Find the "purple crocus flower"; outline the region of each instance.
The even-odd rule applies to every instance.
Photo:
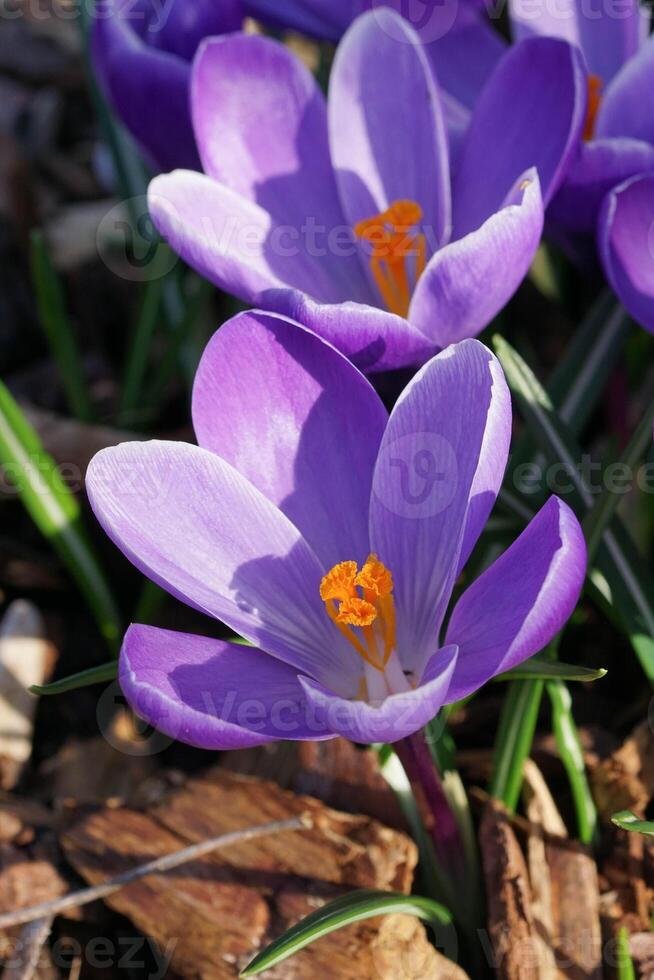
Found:
[[[598,241],[600,256],[607,278],[626,309],[642,326],[654,334],[654,173],[632,177],[615,188],[607,195],[600,215]]]
[[[95,9],[91,40],[91,48],[95,70],[105,94],[119,117],[138,142],[155,169],[164,171],[179,167],[199,169],[200,165],[192,129],[188,99],[191,62],[201,40],[210,35],[236,30],[241,26],[243,15],[241,0],[169,0],[165,3],[154,0],[103,0]]]
[[[649,38],[650,12],[636,0],[623,0],[614,7],[610,4],[601,4],[591,11],[585,9],[579,0],[560,0],[555,6],[545,0],[511,0],[510,9],[514,38],[551,36],[564,38],[580,47],[584,55],[588,73],[589,107],[582,143],[559,192],[552,201],[548,214],[555,226],[566,232],[594,235],[602,201],[609,190],[627,178],[639,173],[654,170],[654,108],[651,97],[654,86],[654,38]]]
[[[435,356],[410,382],[390,416],[369,382],[339,351],[302,326],[275,314],[254,312],[237,315],[214,336],[201,361],[193,392],[193,419],[199,446],[170,442],[129,443],[99,452],[88,469],[87,488],[93,509],[108,535],[141,571],[181,600],[227,624],[255,647],[133,624],[126,634],[120,658],[120,684],[136,712],[170,736],[204,748],[236,748],[282,739],[317,739],[339,734],[360,742],[399,740],[426,724],[443,704],[459,699],[542,648],[555,635],[574,609],[585,574],[585,544],[579,524],[567,505],[553,496],[510,548],[462,593],[444,629],[444,617],[453,589],[494,504],[506,465],[511,429],[510,395],[494,355],[477,340],[467,340]]]
[[[312,75],[287,48],[268,38],[238,35],[205,41],[195,59],[191,89],[192,116],[205,174],[182,171],[156,178],[150,186],[149,207],[156,226],[180,255],[204,276],[245,302],[283,313],[321,333],[367,372],[422,363],[438,349],[480,332],[506,303],[525,276],[540,240],[544,207],[558,186],[579,139],[586,112],[584,71],[580,53],[567,43],[547,38],[526,41],[508,52],[488,82],[472,116],[452,180],[439,90],[417,33],[394,10],[380,9],[358,18],[339,45],[331,77],[328,107]]]

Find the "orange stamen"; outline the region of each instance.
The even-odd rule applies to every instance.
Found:
[[[588,78],[588,108],[583,133],[584,142],[592,139],[594,135],[597,117],[598,112],[602,101],[602,93],[603,83],[601,78],[597,75],[591,74]]]
[[[355,234],[370,245],[370,269],[384,303],[390,312],[407,317],[412,292],[426,265],[426,241],[424,235],[414,230],[424,216],[420,205],[410,200],[399,200],[392,203],[384,212],[359,222],[354,228]],[[409,275],[411,258],[413,269],[412,277]]]
[[[348,561],[337,564],[321,579],[320,592],[329,616],[341,633],[365,661],[382,673],[396,645],[396,625],[392,574],[376,556],[371,554],[359,572],[356,562]]]

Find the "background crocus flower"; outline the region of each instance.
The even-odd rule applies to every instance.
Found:
[[[628,312],[645,328],[654,333],[654,173],[631,178],[612,190],[607,196],[600,215],[598,240],[600,256],[607,278]]]
[[[199,446],[168,442],[130,443],[100,452],[91,463],[86,483],[93,509],[107,533],[138,568],[177,597],[228,625],[256,646],[248,649],[230,642],[133,624],[123,640],[119,680],[133,708],[162,731],[191,744],[212,749],[253,745],[280,738],[313,739],[339,734],[360,742],[399,740],[423,726],[446,703],[463,697],[543,647],[561,627],[575,606],[585,574],[585,544],[578,522],[566,505],[553,496],[511,547],[462,594],[444,631],[443,623],[452,590],[493,506],[506,465],[511,429],[510,397],[500,366],[489,350],[473,339],[454,346],[433,358],[409,384],[389,417],[374,389],[347,359],[313,333],[282,317],[256,312],[237,315],[216,334],[204,354],[193,389],[193,419]]]
[[[590,12],[577,0],[565,0],[553,6],[545,0],[535,3],[530,0],[511,0],[510,11],[514,37],[547,36],[562,37],[579,46],[584,55],[588,73],[589,102],[583,141],[560,190],[552,202],[548,215],[557,227],[572,233],[594,234],[603,198],[610,189],[627,178],[639,173],[654,170],[654,104],[650,95],[654,89],[654,38],[649,38],[650,12],[635,0],[624,0],[617,15],[613,7],[600,4]]]
[[[283,312],[319,332],[366,370],[381,370],[423,362],[439,347],[479,333],[506,303],[525,276],[540,239],[544,207],[559,184],[578,141],[586,112],[584,71],[580,53],[567,43],[550,39],[528,40],[508,53],[490,79],[472,117],[452,182],[441,98],[418,34],[392,10],[380,9],[359,18],[345,36],[337,52],[331,78],[328,108],[314,78],[289,50],[269,38],[235,35],[205,42],[194,63],[191,98],[194,126],[205,174],[180,171],[153,180],[148,203],[155,224],[177,252],[201,274],[244,301]]]
[[[188,101],[191,62],[202,39],[208,36],[238,29],[242,25],[243,11],[240,0],[135,0],[103,0],[95,9],[92,31],[92,53],[95,71],[106,96],[119,117],[135,138],[156,170],[164,171],[177,167],[199,168],[200,164],[193,134]]]

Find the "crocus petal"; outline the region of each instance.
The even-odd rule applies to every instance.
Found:
[[[534,37],[515,45],[503,58],[484,89],[473,114],[457,167],[453,191],[454,238],[458,238],[480,227],[483,222],[500,208],[520,174],[533,167],[538,171],[543,202],[546,206],[560,183],[577,147],[586,113],[587,81],[582,55],[578,49],[559,39]]]
[[[438,93],[424,49],[410,25],[391,9],[379,8],[359,18],[345,35],[337,51],[331,78],[329,100],[329,128],[332,158],[345,214],[351,225],[382,212],[395,200],[409,199],[419,204],[423,212],[429,243],[433,249],[449,237],[450,201],[447,137]]]
[[[609,281],[628,312],[647,329],[654,333],[654,174],[637,176],[623,183],[607,195],[599,221],[598,244],[604,270]]]
[[[329,274],[329,267],[310,257],[291,228],[276,225],[262,208],[202,174],[184,171],[156,177],[149,186],[148,205],[153,222],[175,252],[204,277],[245,302],[259,304],[265,290],[290,286],[309,291],[314,297],[328,301],[339,301],[343,296],[338,284]]]
[[[205,40],[195,60],[191,85],[191,98],[194,126],[203,167],[207,174],[270,214],[274,222],[288,229],[291,247],[319,253],[323,276],[328,273],[340,289],[339,299],[367,300],[371,295],[355,248],[339,249],[332,247],[333,235],[344,233],[344,220],[329,154],[325,100],[314,77],[289,48],[269,38],[240,34]]]
[[[557,227],[569,232],[589,235],[595,232],[599,213],[607,192],[633,175],[654,170],[654,146],[643,141],[624,138],[605,138],[581,143],[577,156],[567,172],[565,180],[549,206],[547,217]]]
[[[507,458],[511,423],[510,400],[501,368],[492,353],[477,340],[466,340],[439,353],[416,375],[399,398],[383,438],[373,481],[370,513],[371,547],[393,574],[397,612],[398,649],[404,667],[420,676],[434,645],[463,554],[468,554],[486,519],[499,488]]]
[[[181,600],[222,621],[257,646],[349,695],[361,671],[360,659],[327,618],[318,592],[324,570],[305,540],[284,514],[228,463],[204,449],[180,443],[153,442],[125,444],[97,453],[87,470],[86,485],[93,510],[109,537],[142,572]]]
[[[654,38],[650,38],[638,53],[628,61],[606,89],[598,111],[594,133],[599,137],[621,136],[654,143],[654,116],[650,100],[642,94],[654,92]]]
[[[641,42],[643,18],[650,15],[641,7],[640,0],[621,0],[619,16],[615,16],[611,10],[597,12],[598,16],[584,10],[583,5],[578,14],[578,27],[580,44],[585,56],[589,72],[599,77],[605,84],[611,80],[628,60],[635,55]]]
[[[141,39],[118,12],[110,10],[94,19],[91,38],[94,68],[104,91],[119,117],[143,149],[156,168],[166,170],[180,167],[199,169],[200,163],[192,127],[188,102],[190,75],[190,65],[175,55],[153,49]]]
[[[166,735],[199,748],[217,750],[250,747],[281,739],[321,739],[329,734],[308,709],[305,695],[294,669],[259,650],[219,640],[133,624],[125,635],[120,656],[119,681],[127,700],[137,714]]]
[[[577,0],[557,0],[557,4],[552,4],[551,0],[509,0],[509,15],[513,39],[518,42],[533,36],[545,36],[556,37],[574,44],[579,44],[579,33],[577,19]]]
[[[282,3],[278,0],[245,0],[246,11],[252,16],[270,26],[281,28],[292,28],[313,37],[334,41],[338,41],[351,21],[364,8],[364,0],[351,0],[345,4],[332,0],[286,0]]]
[[[436,347],[424,334],[403,318],[375,307],[358,303],[324,304],[315,302],[298,290],[272,289],[263,294],[261,306],[282,314],[306,326],[338,349],[362,371],[370,373],[420,365],[436,352]]]
[[[347,700],[334,694],[323,685],[304,677],[299,678],[307,699],[319,723],[332,732],[358,743],[395,742],[417,731],[434,718],[441,706],[449,699],[448,690],[455,668],[457,653],[457,646],[449,646],[440,650],[431,658],[420,684],[415,690],[389,696],[380,703],[374,704],[359,700]]]
[[[242,26],[244,11],[240,0],[195,0],[191,3],[177,1],[160,5],[153,3],[146,37],[149,44],[171,52],[190,62],[193,58],[202,40],[210,35],[218,35],[239,30]],[[131,6],[132,0],[127,0],[127,6]]]
[[[193,420],[199,444],[226,459],[283,511],[298,528],[327,568],[345,559],[364,561],[369,551],[367,513],[376,456],[388,416],[382,402],[368,381],[343,355],[302,326],[279,316],[256,312],[239,314],[223,326],[208,343],[196,375],[193,393]]]
[[[415,290],[409,313],[409,320],[441,347],[478,334],[504,306],[518,287],[527,273],[540,242],[544,217],[537,173],[533,170],[521,178],[505,206],[485,222],[481,228],[446,246],[432,257]]]
[[[568,619],[575,607],[585,578],[586,550],[583,534],[578,521],[569,507],[556,497],[552,497],[508,550],[467,589],[454,609],[447,632],[447,642],[459,645],[459,656],[447,701],[455,701],[473,692],[498,673],[509,670],[546,646]]]
[[[461,25],[457,25],[426,46],[427,55],[435,71],[441,87],[469,110],[473,109],[484,87],[506,50],[506,44],[497,31],[478,14],[468,13],[467,22]],[[464,6],[458,9],[463,13],[469,9]]]

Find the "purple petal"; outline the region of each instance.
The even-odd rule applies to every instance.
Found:
[[[223,641],[133,624],[127,631],[121,651],[119,677],[122,689],[135,713],[166,735],[199,748],[217,750],[241,748],[264,744],[279,739],[318,739],[329,735],[309,709],[295,670],[261,651]]]
[[[550,204],[547,216],[557,227],[572,233],[594,235],[601,206],[608,191],[634,174],[654,170],[654,146],[638,140],[622,138],[606,138],[582,143],[577,156],[567,173],[564,182]]]
[[[255,312],[241,314],[226,323],[214,336],[206,348],[196,376],[193,393],[193,418],[198,443],[228,461],[286,514],[304,536],[327,569],[344,560],[363,562],[369,553],[368,508],[375,460],[388,417],[382,402],[367,380],[340,353],[302,326],[275,315]]]
[[[630,137],[634,139],[654,143],[654,115],[650,99],[643,97],[643,93],[651,93],[654,89],[654,38],[650,38],[638,53],[628,61],[606,89],[597,114],[595,132],[598,137]]]
[[[442,620],[461,561],[470,551],[487,518],[500,485],[508,454],[511,423],[510,399],[501,368],[492,353],[475,339],[451,346],[431,360],[409,384],[395,406],[383,439],[373,480],[370,519],[372,549],[393,573],[397,611],[398,644],[403,666],[419,675],[435,646]]]
[[[577,21],[577,0],[557,0],[556,4],[552,4],[551,0],[509,0],[509,14],[513,38],[517,43],[532,36],[543,36],[556,37],[574,44],[579,44],[579,33]]]
[[[438,711],[448,698],[448,690],[455,667],[457,656],[456,645],[443,648],[433,655],[427,667],[420,685],[414,690],[389,696],[379,704],[373,704],[359,700],[347,700],[333,693],[323,685],[304,677],[299,678],[307,699],[319,722],[328,730],[358,743],[395,742],[417,731],[434,718]]]
[[[480,227],[489,216],[498,211],[520,175],[534,166],[538,172],[545,207],[561,181],[576,150],[586,115],[587,79],[582,56],[579,50],[560,40],[549,38],[531,38],[516,45],[506,54],[484,89],[472,117],[455,175],[453,201],[454,217],[454,237],[459,238]]]
[[[335,250],[330,244],[334,235],[344,233],[345,224],[329,154],[325,100],[312,74],[287,47],[266,37],[239,34],[205,40],[194,62],[191,92],[194,127],[205,173],[257,205],[272,216],[273,222],[288,229],[289,244],[306,252],[313,246],[314,260],[334,282],[333,290],[339,299],[367,300],[371,295],[360,265],[352,235],[349,249]]]
[[[616,188],[607,196],[599,221],[598,244],[605,273],[613,288],[629,313],[648,330],[654,333],[654,174],[636,176]]]
[[[556,497],[551,497],[512,546],[466,590],[454,609],[447,632],[447,642],[459,644],[459,655],[455,672],[448,695],[448,701],[455,701],[472,693],[497,674],[510,669],[545,647],[561,628],[574,610],[585,577],[586,563],[586,546],[581,528],[571,509]]]
[[[169,170],[178,167],[199,169],[199,160],[192,128],[188,100],[189,96],[190,68],[187,62],[173,54],[153,49],[142,40],[122,15],[110,9],[93,21],[91,45],[95,71],[105,94],[119,117],[158,169]]]
[[[193,58],[200,43],[206,37],[236,31],[241,28],[244,15],[243,7],[239,0],[195,0],[191,3],[180,0],[173,0],[157,10],[157,4],[151,4],[152,14],[148,27],[147,36],[148,43],[161,49],[169,51],[190,62]],[[132,0],[127,0],[128,7]]]
[[[520,178],[514,192],[501,210],[489,218],[479,229],[444,247],[432,257],[415,290],[409,313],[409,320],[441,347],[474,336],[487,326],[512,296],[527,273],[540,242],[543,225],[543,210],[537,173],[533,170]]]
[[[506,50],[506,44],[500,35],[480,15],[468,13],[467,22],[448,31],[426,47],[428,57],[436,73],[441,88],[469,110],[473,109],[486,83]],[[460,13],[466,12],[468,7],[460,7]]]
[[[303,290],[324,301],[337,301],[344,298],[339,283],[330,276],[330,268],[318,259],[309,256],[292,229],[276,225],[262,208],[202,174],[185,171],[177,171],[151,181],[148,193],[148,206],[153,222],[175,251],[204,277],[245,302],[261,305],[261,298],[265,290],[290,286]]]
[[[361,673],[361,661],[327,618],[318,592],[324,569],[309,546],[285,515],[224,460],[205,450],[184,443],[125,443],[97,454],[90,464],[85,482],[93,510],[109,537],[142,572],[178,598],[213,617],[217,617],[254,644],[348,695]]]
[[[348,2],[334,2],[334,0],[286,0],[282,3],[278,0],[246,0],[245,5],[248,13],[255,18],[269,25],[279,28],[291,28],[313,37],[334,41],[338,41],[349,24],[364,6],[363,0],[348,0]]]
[[[329,127],[332,156],[344,211],[351,225],[382,212],[394,201],[408,199],[418,203],[422,209],[430,247],[436,247],[448,237],[450,221],[450,200],[447,137],[437,88],[422,45],[410,25],[393,11],[384,7],[358,18],[344,37],[337,51],[330,83],[329,108]]]
[[[620,7],[618,16],[610,9],[597,11],[598,16],[591,15],[582,9],[578,16],[578,27],[580,44],[585,56],[589,72],[599,77],[605,84],[611,80],[628,60],[636,54],[641,42],[644,17],[650,17],[638,0],[620,0]]]
[[[305,294],[296,290],[280,289],[267,291],[262,298],[262,306],[286,316],[304,325],[337,348],[362,371],[370,373],[420,365],[435,353],[436,348],[428,338],[404,318],[372,306],[354,303],[322,304],[314,302]]]

